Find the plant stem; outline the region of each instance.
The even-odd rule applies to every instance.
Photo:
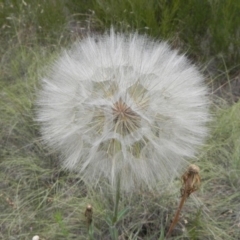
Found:
[[[175,226],[178,221],[180,213],[185,201],[188,196],[188,195],[187,191],[184,191],[184,193],[182,197],[177,210],[174,218],[171,224],[167,234],[166,237],[167,238],[171,235],[172,231],[173,230]]]
[[[118,209],[120,197],[120,174],[118,174],[117,180],[116,193],[115,198],[114,209],[114,213],[112,221],[113,226],[117,221],[118,217]]]
[[[84,214],[87,220],[87,224],[88,234],[89,240],[93,240],[94,239],[93,234],[94,236],[93,232],[94,234],[93,229],[93,221],[92,223],[93,217],[93,210],[91,205],[89,203],[85,211],[85,214]]]
[[[120,172],[117,177],[116,189],[115,196],[114,208],[114,212],[112,220],[112,224],[111,228],[112,236],[113,239],[116,240],[118,239],[118,235],[117,231],[116,224],[118,220],[118,211],[120,196]]]
[[[181,200],[180,202],[174,218],[167,233],[166,238],[167,238],[170,236],[173,229],[178,221],[180,213],[185,201],[190,195],[190,194],[199,189],[200,184],[201,180],[199,173],[200,170],[198,166],[193,164],[191,164],[188,168],[186,172],[183,174],[182,178],[184,185],[181,192],[182,194]]]

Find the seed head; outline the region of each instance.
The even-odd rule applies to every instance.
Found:
[[[116,176],[120,174],[122,188],[127,191],[143,186],[153,187],[157,182],[168,182],[179,175],[182,169],[189,165],[188,161],[195,156],[197,148],[202,145],[207,134],[206,122],[209,120],[207,90],[202,76],[194,65],[190,64],[186,57],[169,48],[166,43],[153,41],[147,37],[136,34],[129,35],[117,34],[112,31],[108,35],[87,37],[75,44],[71,50],[65,51],[52,67],[47,77],[42,79],[42,87],[37,102],[38,106],[37,119],[40,123],[43,140],[53,148],[61,152],[63,164],[67,169],[78,171],[84,180],[95,185],[101,179],[107,179],[114,186],[116,182]]]
[[[39,240],[40,239],[39,236],[35,235],[37,236],[33,236],[32,240]]]

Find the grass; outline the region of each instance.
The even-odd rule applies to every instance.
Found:
[[[102,26],[108,26],[113,25],[120,29],[127,31],[134,29],[138,29],[138,31],[152,36],[158,38],[170,40],[174,46],[188,52],[193,58],[205,63],[211,59],[214,63],[215,68],[225,69],[222,60],[223,58],[229,69],[236,65],[240,58],[239,44],[240,44],[239,36],[240,32],[239,26],[240,16],[238,13],[240,9],[240,2],[232,0],[212,1],[204,1],[198,0],[194,1],[188,0],[181,1],[181,0],[170,1],[162,0],[118,0],[114,1],[110,0],[95,0],[92,7]]]
[[[34,103],[38,86],[38,79],[44,72],[45,67],[56,58],[61,48],[69,45],[79,34],[78,29],[97,31],[103,31],[112,24],[125,30],[134,29],[157,38],[169,39],[174,47],[180,47],[182,51],[187,50],[191,58],[201,62],[204,71],[210,73],[209,84],[220,82],[222,86],[231,85],[239,71],[239,40],[238,13],[239,5],[238,1],[200,1],[140,1],[115,1],[59,1],[57,5],[55,1],[43,1],[38,6],[38,1],[12,1],[0,2],[1,47],[0,52],[0,110],[1,114],[0,121],[0,239],[15,239],[26,240],[37,234],[44,240],[63,239],[90,239],[84,214],[87,204],[93,205],[93,215],[92,236],[96,239],[110,239],[109,218],[113,211],[113,203],[114,195],[103,185],[96,190],[85,185],[77,175],[62,170],[56,153],[53,153],[40,142],[39,126],[34,121]],[[240,102],[235,100],[230,103],[213,93],[214,103],[212,108],[213,118],[211,125],[211,136],[200,155],[198,164],[201,170],[202,184],[201,189],[187,200],[178,224],[173,234],[173,239],[223,239],[236,240],[240,234],[240,138]],[[143,192],[139,195],[121,196],[118,208],[124,213],[122,218],[115,224],[122,239],[162,239],[168,228],[178,204],[179,198],[180,181],[176,180],[174,184],[166,189],[164,185],[158,192]],[[223,66],[217,61],[220,55]],[[228,95],[232,94],[229,87]],[[213,61],[215,64],[205,64]],[[81,31],[81,36],[85,33]]]

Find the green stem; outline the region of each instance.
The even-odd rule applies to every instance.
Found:
[[[94,240],[94,236],[93,232],[94,234],[93,229],[93,223],[91,222],[89,226],[88,233],[88,239],[90,240]]]
[[[118,239],[118,235],[117,231],[116,224],[118,220],[118,211],[120,196],[120,174],[118,174],[117,179],[117,183],[116,187],[114,207],[114,214],[113,214],[111,230],[113,239],[116,240]]]
[[[118,218],[118,209],[120,197],[120,177],[119,175],[121,174],[118,174],[117,181],[116,192],[115,201],[114,210],[114,214],[112,222],[113,225],[117,222]]]

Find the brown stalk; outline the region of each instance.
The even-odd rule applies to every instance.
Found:
[[[166,238],[168,238],[171,234],[174,228],[178,221],[181,210],[186,200],[190,195],[190,194],[199,189],[201,179],[200,178],[199,171],[200,171],[199,167],[193,164],[188,167],[187,171],[183,174],[182,178],[183,182],[183,185],[181,189],[181,199],[177,210],[175,214],[174,218],[166,235]]]
[[[84,214],[87,220],[87,225],[88,229],[89,229],[92,222],[92,218],[93,214],[92,206],[89,204],[86,208],[85,213],[86,214]]]

